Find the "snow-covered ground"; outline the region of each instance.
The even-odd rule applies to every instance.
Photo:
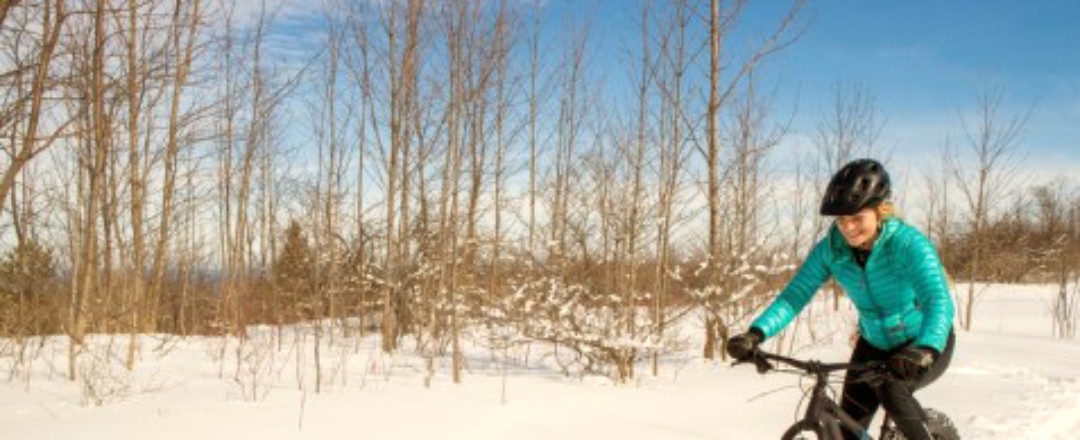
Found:
[[[758,375],[753,368],[700,360],[697,324],[690,320],[682,329],[690,343],[684,353],[666,358],[657,377],[651,377],[642,365],[633,384],[616,385],[600,377],[566,377],[546,366],[538,348],[528,355],[516,351],[510,364],[483,348],[472,351],[463,384],[452,385],[447,366],[439,364],[428,388],[424,385],[426,366],[421,358],[404,353],[392,358],[382,355],[375,340],[344,341],[322,353],[325,390],[316,394],[310,357],[295,357],[295,349],[311,350],[311,339],[295,344],[287,338],[280,350],[271,350],[259,335],[237,356],[236,346],[215,338],[175,338],[145,337],[141,358],[131,374],[116,360],[95,358],[95,352],[82,355],[89,382],[66,381],[66,343],[48,342],[30,347],[36,358],[31,375],[11,371],[11,358],[0,358],[0,439],[320,439],[343,438],[388,439],[762,439],[777,438],[794,419],[801,394],[799,377],[785,374]],[[1050,315],[1052,287],[999,285],[988,288],[977,304],[973,332],[959,332],[955,358],[947,375],[919,394],[925,405],[941,409],[953,418],[965,439],[1080,439],[1080,340],[1053,339]],[[797,343],[796,355],[835,361],[847,359],[846,336],[852,321],[850,311],[832,312],[827,302],[812,305],[817,342]],[[112,352],[123,353],[126,339],[116,338]]]

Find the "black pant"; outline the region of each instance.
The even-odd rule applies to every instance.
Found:
[[[864,427],[868,427],[878,407],[883,406],[898,428],[909,440],[930,439],[926,430],[926,415],[913,393],[931,383],[942,375],[950,363],[955,343],[955,335],[950,333],[944,350],[927,370],[913,381],[887,381],[879,387],[858,380],[859,373],[849,371],[845,378],[841,404],[842,409],[850,415]],[[860,337],[851,357],[851,363],[863,363],[873,361],[885,361],[905,346],[886,351],[876,348]],[[854,435],[845,431],[846,439],[858,439]]]

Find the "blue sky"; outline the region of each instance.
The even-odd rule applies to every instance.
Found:
[[[1043,175],[1071,174],[1080,176],[1080,11],[1080,0],[971,0],[927,1],[809,0],[797,21],[804,32],[795,44],[769,60],[766,67],[774,92],[776,113],[785,115],[798,108],[791,132],[784,147],[807,149],[821,111],[832,103],[834,86],[859,83],[874,96],[876,113],[884,125],[877,147],[894,150],[893,160],[912,167],[937,159],[947,138],[955,145],[962,141],[961,119],[974,116],[980,95],[989,85],[1004,94],[1003,118],[1031,113],[1017,147],[1026,168]],[[627,80],[625,57],[628,45],[638,45],[640,0],[544,0],[544,28],[556,38],[568,19],[591,21],[595,68],[613,85]],[[751,0],[729,45],[737,51],[744,38],[770,31],[791,5],[791,0]],[[282,0],[301,11],[311,3],[300,0]],[[255,0],[243,0],[239,4],[256,4]],[[558,53],[548,53],[555,63]]]
[[[774,72],[789,87],[799,88],[802,123],[828,101],[830,88],[837,83],[861,82],[875,95],[878,112],[885,120],[881,143],[897,146],[897,158],[903,158],[902,150],[936,150],[948,135],[955,143],[962,135],[959,128],[960,115],[970,115],[977,107],[979,95],[988,84],[1004,93],[1004,116],[1031,113],[1018,147],[1028,167],[1037,169],[1061,167],[1080,172],[1080,44],[1080,1],[932,1],[882,2],[843,0],[810,1],[802,17],[806,32],[794,46],[773,61]],[[752,10],[752,21],[779,14],[783,2],[767,2],[767,7]]]
[[[1080,3],[1072,1],[1018,1],[877,2],[827,0],[810,3],[806,11],[807,33],[786,57],[791,67],[803,67],[797,75],[813,82],[848,77],[881,85],[882,94],[891,94],[885,88],[921,99],[962,95],[969,84],[987,76],[1001,81],[1017,94],[1036,98],[1060,91],[1066,86],[1076,87],[1080,68],[1080,57],[1075,46],[1080,42],[1080,27],[1075,23],[1080,17]]]
[[[768,61],[767,70],[774,85],[777,114],[799,108],[786,146],[807,149],[819,113],[831,103],[835,85],[859,83],[875,97],[875,110],[884,124],[877,147],[894,150],[893,160],[914,167],[940,156],[939,150],[948,137],[954,146],[963,140],[962,117],[972,118],[987,86],[1003,93],[1002,118],[1031,114],[1016,148],[1024,167],[1038,174],[1080,174],[1080,14],[1080,2],[1072,0],[1005,1],[912,1],[809,0],[798,22],[804,33],[794,45]],[[550,0],[548,17],[566,16],[561,8],[578,8],[586,15],[615,17],[594,22],[601,44],[599,57],[610,57],[638,38],[638,2],[616,0],[572,1]],[[791,5],[791,1],[752,1],[739,23],[738,38],[770,31]]]

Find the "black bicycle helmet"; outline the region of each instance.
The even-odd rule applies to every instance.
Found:
[[[891,194],[890,179],[882,164],[872,159],[857,159],[843,166],[831,179],[822,200],[819,214],[831,216],[854,214],[868,206],[888,199]]]

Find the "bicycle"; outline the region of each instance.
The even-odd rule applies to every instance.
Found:
[[[843,440],[842,429],[854,434],[861,439],[873,440],[871,434],[842,409],[838,403],[828,397],[829,378],[832,373],[850,370],[863,371],[862,377],[867,383],[879,385],[885,381],[892,380],[883,363],[871,363],[859,365],[846,363],[825,363],[814,360],[800,360],[766,352],[758,349],[749,361],[756,365],[758,372],[763,374],[772,370],[778,370],[769,361],[786,364],[794,370],[783,370],[811,376],[815,380],[803,418],[797,421],[784,432],[781,440],[811,439],[826,440]],[[931,434],[935,440],[959,440],[959,435],[954,423],[943,413],[933,409],[925,409]],[[903,440],[907,438],[895,427],[887,413],[881,427],[879,440]]]

